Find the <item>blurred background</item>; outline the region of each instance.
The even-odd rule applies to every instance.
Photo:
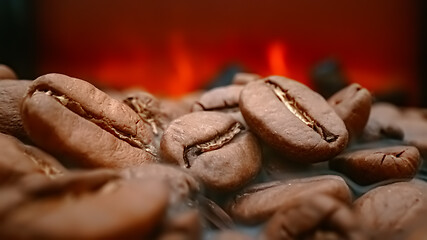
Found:
[[[386,99],[400,105],[427,106],[426,24],[426,3],[420,0],[365,0],[351,1],[329,0],[322,1],[250,0],[216,1],[212,0],[200,1],[196,0],[178,1],[171,0],[157,1],[124,0],[118,1],[94,0],[40,0],[36,1],[14,0],[0,0],[0,62],[8,65],[14,69],[20,78],[31,79],[50,72],[57,72],[87,80],[104,87],[124,88],[138,86],[156,94],[178,96],[199,89],[230,82],[234,73],[242,71],[256,73],[262,76],[274,74],[287,76],[317,89],[330,87],[324,83],[331,79],[336,82],[356,82],[372,91],[378,99]]]

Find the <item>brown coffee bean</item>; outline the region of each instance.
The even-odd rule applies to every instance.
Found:
[[[103,170],[98,170],[89,172],[85,171],[80,171],[66,172],[66,174],[59,176],[55,179],[47,178],[41,174],[28,174],[21,177],[15,182],[11,182],[7,185],[2,186],[0,189],[0,210],[0,220],[6,215],[23,204],[31,202],[43,196],[54,194],[65,194],[68,192],[73,192],[77,193],[87,191],[91,191],[91,189],[95,189],[111,180],[117,179],[119,176],[115,171],[101,169]]]
[[[239,108],[239,101],[240,93],[244,86],[238,85],[230,85],[228,86],[215,88],[203,94],[198,101],[195,102],[192,108],[192,112],[199,111],[214,111],[223,112],[228,114],[241,123],[247,127]]]
[[[283,205],[281,207],[266,224],[259,239],[262,240],[283,240],[316,239],[345,239],[349,240],[364,239],[363,234],[358,227],[357,219],[347,204],[340,201],[328,195],[320,194],[314,197],[310,197],[305,196]]]
[[[252,237],[251,236],[235,230],[223,230],[216,234],[213,240],[232,240],[230,239],[237,240],[252,240],[256,239]]]
[[[121,168],[139,165],[143,163],[156,161],[156,150],[152,145],[153,136],[148,126],[143,123],[137,114],[124,104],[112,98],[85,81],[58,74],[47,74],[35,80],[27,93],[22,105],[22,116],[25,129],[35,143],[51,153],[69,158],[77,165],[91,167],[100,167]]]
[[[160,108],[163,113],[165,113],[168,118],[168,119],[173,120],[191,112],[192,107],[197,100],[202,96],[204,92],[202,91],[198,91],[183,96],[183,97],[176,99],[170,98],[166,98],[160,99]]]
[[[417,180],[413,180],[409,182],[400,182],[378,187],[373,189],[362,196],[354,202],[354,211],[359,219],[360,224],[375,236],[373,239],[399,239],[408,234],[408,230],[415,224],[418,219],[426,213],[427,207],[427,184],[423,181]]]
[[[127,93],[126,92],[124,97],[123,102],[127,105],[139,115],[142,121],[143,121],[150,126],[152,131],[155,136],[161,136],[164,130],[167,126],[170,121],[166,115],[166,114],[161,111],[160,106],[160,101],[155,97],[147,92],[141,91],[131,91]]]
[[[1,64],[0,65],[0,80],[3,79],[8,79],[10,80],[17,79],[16,73],[9,67],[7,65]]]
[[[56,159],[41,150],[29,145],[25,145],[13,136],[2,134],[0,133],[0,155],[0,186],[16,181],[24,175],[37,173],[42,174],[48,177],[54,178],[59,175],[63,174],[66,170]]]
[[[172,204],[176,203],[183,202],[192,197],[201,191],[201,187],[198,181],[191,175],[187,169],[179,168],[178,166],[162,164],[148,163],[150,164],[143,164],[142,166],[125,169],[121,171],[121,175],[126,179],[160,179],[168,183],[171,187],[170,197],[171,197],[170,203]]]
[[[421,163],[419,151],[415,147],[409,146],[394,146],[392,147],[387,147],[363,150],[358,150],[345,153],[338,156],[329,162],[330,168],[340,172],[351,178],[352,180],[361,185],[367,185],[386,180],[397,179],[410,179],[414,177]]]
[[[418,149],[424,157],[427,157],[427,119],[417,118],[413,118],[401,115],[403,116],[396,121],[398,126],[401,128],[404,134],[403,141],[418,148]]]
[[[232,81],[233,84],[241,85],[245,85],[256,80],[260,79],[261,77],[257,74],[252,73],[248,73],[240,72],[241,73],[236,73],[233,78]]]
[[[161,153],[165,160],[187,168],[205,184],[209,189],[217,191],[231,191],[243,186],[255,177],[261,167],[261,150],[256,138],[249,132],[242,125],[227,114],[216,112],[194,112],[183,116],[173,121],[165,131],[161,141]]]
[[[20,112],[21,106],[20,106],[28,87],[31,83],[31,81],[23,80],[1,80],[0,83],[0,132],[8,134],[16,137],[22,140],[27,142],[29,141],[27,133],[25,131],[23,126]]]
[[[320,176],[284,181],[269,182],[255,185],[244,190],[238,194],[233,200],[229,202],[228,207],[229,212],[234,219],[245,224],[254,224],[262,222],[266,220],[270,217],[283,205],[292,203],[305,196],[314,198],[321,194],[326,194],[345,202],[351,202],[351,193],[346,183],[341,177],[332,175]]]
[[[370,112],[371,107],[372,97],[370,93],[367,89],[363,88],[357,83],[354,83],[336,93],[328,99],[328,102],[338,115],[343,121],[349,133],[349,137],[358,137],[362,133],[365,126],[368,120]]]
[[[30,195],[26,194],[29,200],[20,203],[0,217],[0,237],[7,239],[38,238],[45,239],[101,239],[146,237],[158,226],[163,218],[168,202],[168,187],[162,182],[151,180],[122,180],[98,181],[97,185],[93,184],[94,177],[88,178],[88,173],[82,180],[78,174],[67,176],[61,180],[61,185],[65,188],[53,188],[48,184],[44,187],[39,185],[39,190]]]
[[[288,159],[300,162],[311,163],[328,160],[341,152],[346,146],[348,139],[348,134],[343,122],[335,112],[321,96],[302,84],[289,79],[277,76],[273,76],[247,84],[241,92],[239,106],[246,122],[250,127],[260,138],[273,147],[279,150]]]
[[[201,239],[202,233],[202,225],[201,220],[198,209],[191,209],[178,214],[175,216],[169,218],[166,222],[161,230],[160,236],[155,239],[159,240],[197,240]]]
[[[393,139],[402,140],[404,136],[404,132],[395,119],[399,119],[401,116],[400,110],[395,106],[391,104],[387,103],[376,103],[372,105],[370,114],[362,135],[361,138],[364,141],[374,141],[382,139]]]
[[[239,101],[240,93],[244,86],[234,85],[228,85],[230,86],[218,87],[204,93],[200,98],[192,107],[192,111],[216,111],[214,110],[225,112],[235,112],[239,111],[238,105]]]

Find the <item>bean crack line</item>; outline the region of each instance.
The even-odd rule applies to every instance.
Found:
[[[102,118],[96,117],[87,112],[81,104],[73,100],[68,98],[67,96],[56,93],[51,90],[37,90],[43,92],[47,95],[52,97],[60,103],[65,107],[71,111],[86,119],[90,121],[111,134],[133,146],[144,150],[151,155],[156,156],[156,152],[153,146],[147,144],[133,136],[124,134],[122,133],[109,123]]]
[[[186,169],[191,167],[190,160],[203,153],[221,148],[223,146],[233,140],[234,137],[241,132],[245,128],[238,122],[234,123],[224,134],[217,136],[211,140],[204,142],[191,145],[184,148],[184,156],[183,156]]]
[[[298,103],[288,92],[288,90],[285,90],[275,83],[270,81],[266,81],[266,84],[272,89],[274,93],[282,103],[286,106],[288,110],[309,127],[311,128],[318,134],[322,137],[322,139],[329,143],[336,141],[338,139],[338,135],[333,134],[321,125],[310,116]]]

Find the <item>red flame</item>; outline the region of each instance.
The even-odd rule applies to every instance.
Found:
[[[270,43],[267,48],[267,60],[269,64],[270,70],[270,74],[274,75],[278,75],[287,76],[288,74],[288,68],[286,62],[286,49],[285,45],[281,42],[277,41],[273,41],[275,42]]]
[[[172,64],[174,68],[174,73],[169,82],[168,86],[169,92],[177,92],[181,93],[190,91],[192,86],[195,80],[195,76],[190,52],[185,43],[183,35],[178,33],[172,34],[170,41],[170,47]]]

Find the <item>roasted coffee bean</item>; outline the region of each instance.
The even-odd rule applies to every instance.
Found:
[[[255,238],[241,232],[239,232],[235,230],[224,230],[219,232],[213,237],[209,239],[214,240],[251,240],[255,240]]]
[[[198,91],[193,93],[185,95],[182,97],[177,99],[169,98],[164,98],[160,99],[160,108],[163,113],[165,113],[168,118],[168,119],[173,120],[191,112],[192,107],[197,100],[203,95],[204,91]]]
[[[349,133],[349,137],[358,137],[362,133],[365,126],[368,120],[370,112],[371,107],[372,97],[370,93],[367,89],[363,88],[357,83],[354,83],[336,93],[328,99],[328,102],[343,121]]]
[[[223,112],[228,114],[241,123],[247,127],[243,117],[238,106],[239,102],[240,93],[244,86],[238,85],[229,85],[231,86],[219,87],[215,88],[203,94],[197,102],[193,105],[192,110],[193,112],[198,111],[216,111]]]
[[[373,239],[401,239],[408,234],[408,230],[413,226],[420,217],[425,215],[427,208],[427,183],[419,180],[413,180],[409,182],[400,182],[378,187],[373,189],[362,196],[354,202],[354,209],[360,225],[375,236],[378,236]]]
[[[150,94],[146,92],[140,91],[132,91],[125,94],[125,97],[123,101],[126,104],[139,115],[142,121],[143,121],[151,127],[152,131],[155,136],[160,136],[170,121],[166,115],[166,114],[161,111],[160,106],[160,102],[157,98]]]
[[[202,95],[198,101],[196,101],[192,108],[192,111],[214,111],[231,112],[235,112],[239,111],[239,106],[238,108],[240,93],[244,86],[234,85],[229,85],[231,86],[218,87],[206,92]]]
[[[321,96],[302,84],[289,79],[277,76],[272,76],[267,78],[250,83],[241,91],[239,106],[246,122],[250,127],[260,138],[273,147],[279,150],[288,159],[300,162],[311,163],[328,160],[338,154],[346,147],[348,139],[348,133],[343,122],[335,112]]]
[[[283,205],[281,207],[266,224],[259,239],[262,240],[285,240],[316,239],[357,240],[355,239],[365,240],[364,235],[358,227],[357,219],[348,205],[328,195],[320,194],[314,197],[306,196]]]
[[[171,204],[185,201],[201,191],[201,187],[198,181],[185,169],[179,168],[178,166],[162,164],[148,163],[150,164],[144,164],[138,167],[134,167],[122,170],[121,173],[122,176],[127,179],[132,179],[136,178],[141,179],[152,179],[156,178],[161,179],[167,182],[171,187],[171,193],[169,194],[171,198]]]
[[[419,151],[415,147],[409,146],[394,146],[392,147],[388,147],[353,151],[342,154],[338,156],[329,162],[330,168],[338,171],[344,174],[360,185],[367,185],[386,180],[399,179],[410,179],[414,177],[421,163]]]
[[[285,181],[278,181],[258,184],[248,188],[239,193],[229,202],[228,207],[229,212],[234,219],[245,224],[254,224],[262,222],[266,220],[270,217],[283,205],[292,203],[305,196],[315,198],[320,194],[325,194],[349,203],[351,200],[351,193],[345,182],[341,177],[332,175],[319,176]]]
[[[101,239],[146,237],[158,226],[163,218],[168,202],[168,187],[162,182],[154,180],[116,180],[104,172],[93,171],[89,173],[64,175],[63,179],[59,178],[50,182],[60,181],[56,183],[38,184],[37,191],[26,192],[27,200],[22,202],[0,215],[0,237],[4,239],[18,239],[29,238],[52,239]]]
[[[410,117],[404,116],[403,113],[401,118],[397,120],[397,125],[402,129],[404,136],[403,141],[418,148],[418,149],[424,157],[427,157],[427,119]]]
[[[10,80],[17,79],[17,77],[15,73],[11,68],[6,65],[2,64],[0,64],[0,80],[3,79],[8,79]]]
[[[9,184],[17,180],[23,176],[29,174],[39,173],[51,178],[53,178],[66,172],[66,169],[54,158],[36,147],[24,144],[14,137],[9,135],[2,134],[0,133],[0,155],[0,186],[2,185]]]
[[[79,166],[121,168],[139,165],[143,163],[156,161],[156,150],[152,145],[153,136],[147,125],[126,105],[112,98],[85,81],[58,74],[47,74],[35,80],[27,93],[22,105],[22,116],[25,129],[35,143],[53,154],[67,157],[75,164]]]
[[[160,236],[155,239],[159,240],[197,240],[201,239],[202,233],[202,225],[200,215],[198,209],[190,209],[192,210],[185,211],[181,213],[169,218],[166,222],[161,230]]]
[[[20,106],[28,87],[31,83],[31,81],[23,80],[1,80],[0,83],[0,132],[15,136],[23,141],[29,142],[28,136],[24,129],[22,122],[20,111],[21,106]]]
[[[187,168],[205,184],[209,189],[217,191],[231,191],[243,186],[255,177],[261,167],[261,150],[257,140],[251,133],[244,129],[243,125],[235,120],[227,114],[215,112],[195,112],[183,116],[171,122],[169,126],[164,133],[161,142],[161,149],[162,155],[166,161],[174,163]]]
[[[376,103],[372,105],[370,114],[362,135],[361,138],[364,141],[376,141],[382,139],[391,139],[402,140],[404,136],[404,132],[396,120],[401,117],[401,113],[399,109],[395,106],[391,104],[387,103]]]
[[[242,72],[240,73],[236,73],[233,78],[232,81],[233,84],[240,85],[245,85],[256,80],[260,79],[261,78],[258,74],[250,73],[246,73]]]
[[[3,186],[0,189],[0,215],[0,220],[6,215],[23,204],[33,201],[44,196],[55,194],[64,194],[68,192],[73,192],[77,193],[79,192],[90,191],[91,189],[95,189],[112,180],[118,179],[119,175],[115,171],[103,169],[89,172],[87,171],[75,171],[69,172],[54,179],[48,178],[41,174],[28,174],[23,176],[16,181]]]

